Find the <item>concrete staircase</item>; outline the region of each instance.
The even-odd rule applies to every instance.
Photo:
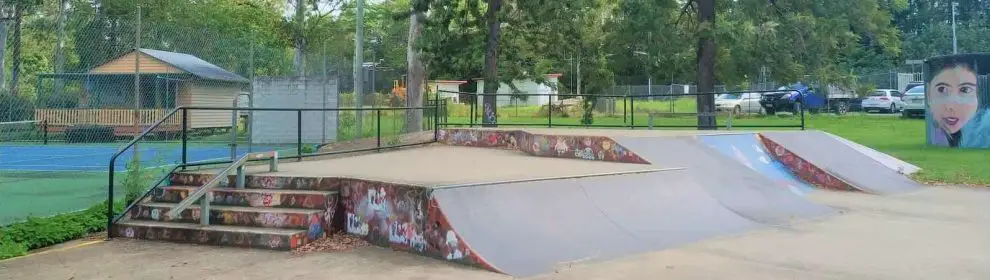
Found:
[[[152,194],[129,211],[123,219],[114,225],[113,234],[117,237],[212,245],[280,250],[291,250],[318,239],[339,228],[333,225],[342,225],[344,221],[334,222],[339,199],[337,184],[331,184],[331,179],[265,176],[246,176],[244,188],[235,188],[235,176],[229,176],[227,181],[213,188],[201,199],[210,199],[208,225],[203,225],[199,201],[170,218],[167,213],[212,178],[216,174],[176,173],[170,176],[169,185],[155,189]]]

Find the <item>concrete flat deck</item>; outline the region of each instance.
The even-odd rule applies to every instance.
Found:
[[[493,182],[497,181],[529,179],[655,169],[660,168],[675,168],[679,166],[663,166],[606,162],[572,159],[533,157],[518,151],[468,147],[433,145],[358,156],[324,160],[280,163],[278,172],[272,174],[280,176],[345,177],[428,186]],[[267,164],[248,167],[248,174],[267,174]]]
[[[681,130],[659,129],[650,130],[643,128],[632,130],[625,128],[607,129],[609,128],[586,128],[574,127],[572,128],[470,128],[477,130],[517,130],[537,134],[566,135],[593,136],[602,136],[613,137],[617,136],[634,137],[663,137],[684,136],[707,135],[731,134],[752,133],[756,133],[756,131],[744,130],[709,130],[705,131],[693,130]]]
[[[878,196],[858,193],[814,192],[810,197],[817,202],[841,209],[844,213],[828,219],[797,224],[791,227],[758,231],[695,243],[679,248],[636,255],[610,261],[561,265],[555,273],[538,276],[531,279],[888,279],[990,279],[990,190],[931,187],[912,193],[894,196]],[[0,262],[0,279],[76,280],[91,279],[449,279],[510,279],[510,277],[473,268],[386,249],[367,247],[344,253],[316,253],[295,257],[288,253],[143,241],[116,240],[105,243]]]

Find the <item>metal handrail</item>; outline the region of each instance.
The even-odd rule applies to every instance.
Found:
[[[108,176],[107,223],[108,234],[107,237],[108,239],[112,237],[112,231],[115,213],[114,212],[114,184],[115,164],[117,159],[126,151],[165,122],[179,111],[185,112],[184,107],[177,107],[171,111],[162,118],[154,123],[133,139],[111,156],[109,163]],[[184,113],[182,122],[186,121],[186,116]]]
[[[166,214],[169,219],[174,219],[183,211],[209,192],[227,177],[230,172],[237,168],[236,186],[239,188],[244,188],[244,174],[243,165],[253,159],[270,158],[271,161],[270,168],[271,173],[277,171],[278,151],[271,151],[273,152],[253,153],[245,154],[230,165],[219,172],[206,183],[181,201]],[[209,225],[210,197],[208,196],[201,200],[201,206],[200,213],[201,217],[200,222],[203,225]]]

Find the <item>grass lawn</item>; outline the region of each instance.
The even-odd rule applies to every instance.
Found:
[[[806,114],[806,128],[830,132],[919,166],[924,170],[915,175],[915,179],[922,182],[934,183],[977,185],[990,185],[990,165],[983,164],[990,156],[990,150],[942,148],[926,146],[925,123],[920,119],[905,119],[888,115],[870,115],[851,113],[844,116],[837,116],[829,114]],[[498,121],[500,125],[526,124],[539,124],[545,127],[548,120],[545,113],[541,114],[537,106],[521,107],[500,107]],[[792,116],[744,116],[732,119],[732,125],[800,125],[800,119]],[[671,102],[637,102],[632,117],[636,126],[647,126],[649,121],[647,112],[670,112]],[[621,126],[631,124],[629,118],[624,120],[622,112],[622,102],[618,101],[618,112],[610,116],[606,114],[596,114],[594,125]],[[696,116],[673,116],[654,119],[654,125],[691,126],[696,124]],[[447,123],[469,123],[468,111],[464,105],[451,105],[456,107],[449,108],[450,114]],[[674,112],[693,113],[694,99],[682,99],[674,102]],[[580,113],[573,113],[568,117],[553,117],[552,124],[580,125]],[[728,115],[723,114],[718,117],[719,125],[728,123]],[[762,130],[755,128],[734,128],[734,130]],[[480,118],[476,118],[475,124],[480,124]],[[769,129],[791,129],[789,128],[764,128]]]

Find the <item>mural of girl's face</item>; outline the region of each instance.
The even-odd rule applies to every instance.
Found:
[[[927,96],[932,116],[937,124],[948,133],[956,133],[973,117],[978,107],[978,97],[977,78],[974,72],[967,67],[957,66],[949,68],[945,68],[936,75],[928,86],[927,91]]]

